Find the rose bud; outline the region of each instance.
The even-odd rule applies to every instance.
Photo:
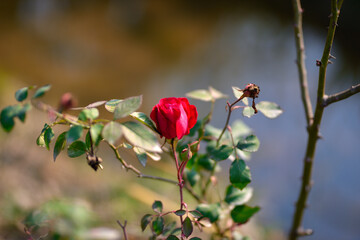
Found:
[[[158,104],[154,106],[150,115],[151,119],[155,122],[157,129],[161,137],[165,137],[167,139],[172,139],[176,137],[180,139],[185,135],[189,134],[190,130],[196,123],[198,115],[196,107],[194,105],[190,105],[188,99],[184,98],[178,98],[173,97],[169,98],[164,98],[160,100]]]
[[[59,112],[62,112],[74,107],[77,105],[77,101],[76,100],[71,93],[64,93],[61,97],[59,105]]]

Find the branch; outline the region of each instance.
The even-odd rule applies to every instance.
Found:
[[[140,170],[130,164],[129,164],[123,159],[121,157],[116,147],[113,145],[109,143],[108,144],[113,150],[115,154],[117,159],[120,161],[123,166],[127,171],[130,170],[136,174],[139,178],[144,178],[156,180],[162,181],[178,185],[178,182],[170,179],[159,177],[155,176],[147,175],[142,174]]]
[[[125,240],[127,240],[127,235],[126,228],[127,222],[125,219],[124,224],[120,224],[122,223],[118,220],[117,221],[118,224],[122,229],[124,237]]]
[[[345,99],[355,94],[360,92],[360,84],[356,84],[358,85],[353,86],[350,88],[341,92],[328,96],[324,96],[323,101],[323,107],[327,107],[329,105],[335,102],[337,102]]]
[[[307,72],[305,64],[305,49],[303,32],[302,23],[302,16],[303,10],[301,6],[300,0],[292,0],[293,7],[295,24],[294,29],[296,43],[297,55],[297,59],[296,61],[298,69],[301,94],[301,96],[306,116],[307,126],[308,128],[312,124],[313,116],[311,101],[308,88]]]
[[[321,121],[324,109],[323,102],[325,94],[326,71],[328,63],[330,57],[330,53],[333,41],[338,19],[340,12],[340,7],[343,1],[331,0],[331,15],[326,41],[321,61],[317,61],[317,66],[319,66],[319,73],[317,97],[317,102],[313,121],[308,130],[308,138],[306,152],[304,160],[303,174],[300,192],[296,205],[296,209],[293,218],[291,229],[289,235],[289,240],[295,240],[303,234],[300,231],[305,208],[309,193],[312,187],[312,182],[311,180],[313,163],[314,159],[317,141],[319,138],[319,133]]]

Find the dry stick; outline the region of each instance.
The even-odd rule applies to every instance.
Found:
[[[296,43],[297,53],[297,58],[296,62],[298,67],[299,79],[301,92],[301,96],[304,107],[306,117],[307,125],[308,129],[312,123],[313,117],[312,107],[310,98],[309,94],[307,76],[307,72],[305,64],[305,49],[303,32],[302,23],[302,16],[303,10],[301,6],[300,0],[292,0],[294,15],[295,20],[294,29]]]
[[[117,220],[118,225],[121,227],[123,232],[124,238],[126,240],[128,239],[127,236],[126,228],[127,222],[125,219],[123,226],[119,220]]]
[[[312,186],[311,175],[317,140],[319,139],[319,131],[324,108],[323,100],[325,95],[325,89],[326,71],[330,55],[332,45],[342,2],[343,1],[331,0],[331,14],[329,27],[325,45],[321,61],[316,64],[320,67],[319,72],[317,100],[313,122],[308,129],[308,138],[303,171],[302,182],[300,192],[296,205],[296,209],[293,218],[291,229],[289,235],[289,240],[294,240],[301,236],[312,234],[312,230],[302,230],[301,225],[302,221],[307,199]],[[296,7],[293,9],[296,11]]]

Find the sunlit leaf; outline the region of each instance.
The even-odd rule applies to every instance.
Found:
[[[151,214],[147,214],[143,216],[141,220],[141,227],[142,231],[144,231],[148,225],[152,220],[153,216]]]
[[[203,216],[204,217],[209,219],[211,223],[212,223],[218,220],[220,215],[220,204],[218,203],[215,203],[211,204],[201,204],[197,206],[196,210],[200,212]]]
[[[114,111],[114,119],[119,119],[125,117],[129,115],[135,111],[141,106],[142,102],[142,95],[141,95],[139,96],[138,96],[127,98],[117,104]]]
[[[130,114],[130,116],[137,120],[154,131],[157,132],[157,130],[155,126],[151,120],[145,113],[139,112],[134,112]]]
[[[200,90],[195,90],[190,92],[186,94],[187,97],[207,102],[212,100],[213,99],[211,94],[208,90],[202,89],[198,89]]]
[[[156,200],[152,205],[152,209],[156,212],[159,213],[161,213],[163,209],[163,205],[161,201]]]
[[[192,234],[193,230],[193,226],[191,221],[189,217],[186,217],[183,222],[183,231],[185,236],[188,237]]]
[[[88,109],[85,109],[80,112],[79,116],[79,120],[84,121],[89,120],[87,119],[92,119],[92,120],[96,119],[99,115],[99,110],[96,108],[92,108]]]
[[[243,91],[240,88],[236,87],[233,86],[232,88],[234,96],[238,99],[243,95]],[[245,105],[249,105],[248,101],[248,97],[247,99],[246,97],[242,99],[242,101]]]
[[[80,138],[82,134],[83,130],[83,128],[82,127],[77,125],[73,125],[73,127],[72,125],[67,133],[66,138],[66,139],[68,143],[71,143]]]
[[[251,181],[251,177],[250,170],[246,164],[243,160],[242,160],[237,159],[232,162],[229,172],[230,172],[230,181],[232,185],[240,189],[242,189],[246,187]]]
[[[259,140],[258,139],[255,135],[250,135],[245,138],[246,139],[241,139],[238,143],[236,147],[243,151],[248,152],[254,152],[258,151],[260,144]]]
[[[66,144],[66,136],[67,132],[64,132],[60,134],[57,139],[55,143],[53,154],[53,157],[54,161],[55,161],[57,157],[64,148],[65,148]]]
[[[112,122],[107,123],[103,128],[102,133],[102,137],[111,144],[113,144],[113,145],[120,139],[123,134],[123,129],[120,123],[112,121]]]
[[[260,101],[256,106],[256,108],[268,118],[275,118],[279,116],[279,115],[283,113],[283,111],[280,107],[280,106],[273,102],[264,101]]]
[[[101,133],[104,127],[104,125],[99,123],[100,124],[95,124],[91,126],[90,131],[91,136],[92,140],[96,147],[97,146],[98,146],[102,138]]]
[[[142,148],[147,151],[154,152],[162,152],[161,148],[154,133],[149,129],[143,125],[137,122],[132,122],[128,122],[122,123],[122,130],[126,139],[134,146],[136,146]]]
[[[122,101],[124,100],[118,99],[113,99],[108,101],[107,101],[105,105],[106,110],[108,110],[110,112],[114,112],[115,110],[115,108],[117,105],[118,104]]]
[[[249,118],[252,117],[255,113],[255,112],[253,108],[249,106],[248,106],[244,108],[243,111],[242,115]]]
[[[45,93],[46,92],[50,90],[51,86],[50,84],[43,86],[38,89],[37,90],[34,94],[32,98],[34,98],[32,99],[38,98],[44,95]]]
[[[86,144],[84,142],[80,141],[75,141],[68,147],[68,151],[67,152],[69,157],[73,158],[78,157],[86,153]]]
[[[258,207],[250,207],[246,205],[239,205],[241,206],[236,206],[231,212],[231,216],[234,222],[239,223],[244,223],[248,221],[254,214],[260,210],[260,208]]]
[[[16,100],[20,102],[26,99],[28,95],[28,87],[23,87],[25,88],[22,88],[16,91],[15,96]]]
[[[225,202],[232,205],[240,205],[244,204],[250,200],[252,196],[253,191],[252,188],[245,188],[242,190],[238,189],[231,185],[229,185],[226,190],[225,198]]]
[[[210,86],[209,87],[209,91],[213,99],[229,98],[228,97],[226,94],[224,94],[221,92]]]
[[[199,218],[204,216],[198,211],[196,210],[192,210],[189,212],[194,218]]]

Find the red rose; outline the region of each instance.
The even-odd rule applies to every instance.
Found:
[[[164,98],[160,100],[158,104],[154,106],[150,115],[151,119],[155,122],[157,129],[162,137],[163,136],[168,139],[176,138],[181,139],[185,135],[189,134],[190,130],[196,123],[198,114],[195,106],[190,104],[186,98],[173,98]]]

